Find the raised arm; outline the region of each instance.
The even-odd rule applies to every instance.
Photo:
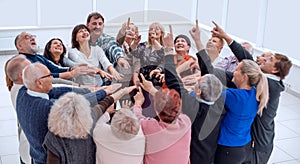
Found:
[[[176,71],[176,66],[174,62],[174,58],[173,51],[165,51],[165,65],[164,69],[165,75],[165,82],[169,89],[174,89],[180,94],[182,101],[182,112],[187,115],[188,115],[192,122],[195,118],[199,108],[199,104],[197,100],[193,97],[189,95],[188,91],[183,87],[183,84]],[[170,33],[169,35],[168,33],[164,39],[165,46],[169,49],[174,49],[173,40],[172,28],[170,25]]]
[[[240,44],[235,41],[226,33],[224,31],[218,24],[213,21],[212,22],[215,26],[211,32],[212,32],[213,36],[217,36],[224,39],[226,41],[234,55],[236,56],[239,62],[243,60],[244,59],[248,59],[253,60],[253,58],[251,54],[240,45],[242,44]]]

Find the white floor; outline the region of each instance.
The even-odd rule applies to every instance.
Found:
[[[285,92],[281,95],[281,100],[276,119],[276,128],[275,147],[269,163],[292,164],[300,164],[300,150],[299,152],[300,144],[300,108],[299,110],[300,103],[300,99],[289,94]],[[6,87],[4,69],[4,63],[12,56],[0,56],[0,98],[1,96],[0,108],[0,164],[16,164],[19,162],[18,147],[17,131],[16,124],[16,115],[11,104],[9,93]]]

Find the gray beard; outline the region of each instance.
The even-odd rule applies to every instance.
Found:
[[[34,54],[35,53],[39,52],[39,47],[37,46],[31,46],[31,50]]]

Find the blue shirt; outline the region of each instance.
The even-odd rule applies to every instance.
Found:
[[[250,132],[251,126],[257,113],[259,103],[256,99],[256,88],[252,86],[251,90],[241,89],[236,89],[230,88],[225,91],[226,96],[225,103],[226,114],[221,125],[220,133],[218,141],[218,145],[229,146],[243,146],[251,141],[251,136]]]

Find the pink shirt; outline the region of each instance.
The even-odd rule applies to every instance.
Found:
[[[141,108],[134,106],[133,111],[139,119],[141,123],[142,129],[146,138],[146,147],[144,159],[144,164],[185,164],[189,163],[190,148],[191,134],[191,122],[188,116],[184,114],[180,114],[176,120],[171,124],[165,123],[161,121],[158,121],[152,118],[147,118],[143,116],[141,112]]]

